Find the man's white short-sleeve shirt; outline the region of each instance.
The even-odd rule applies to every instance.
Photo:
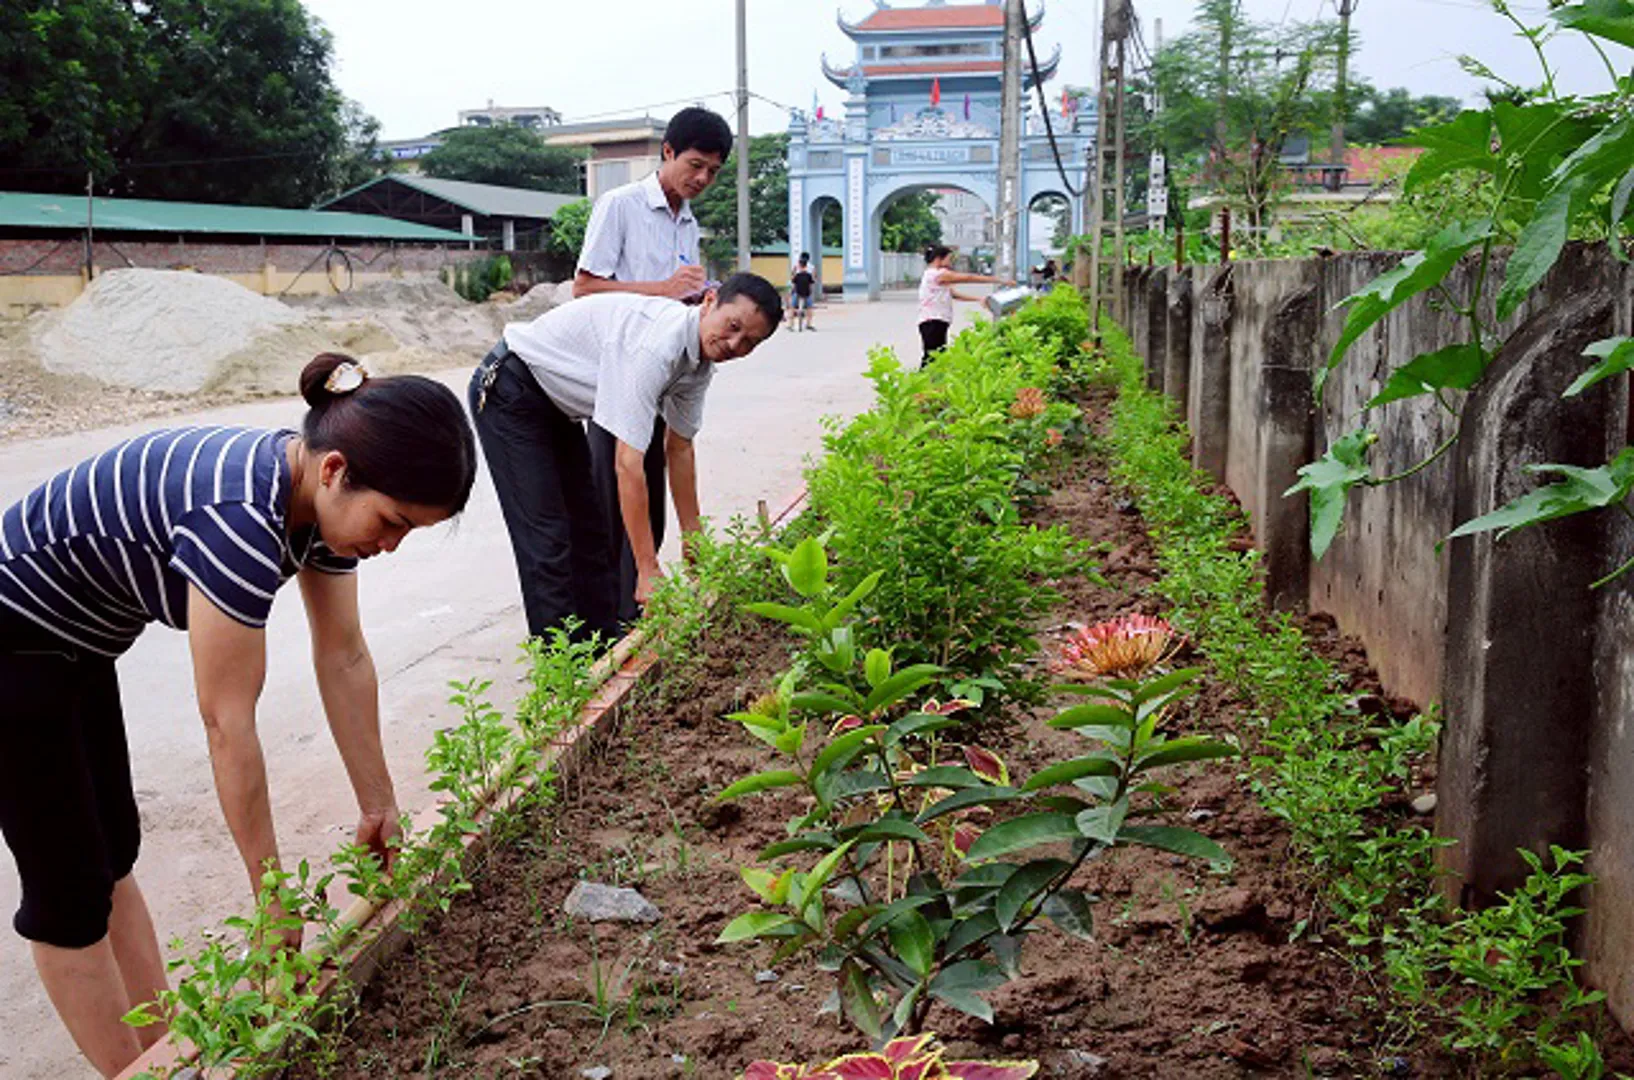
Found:
[[[701,357],[699,332],[700,308],[669,299],[629,293],[605,292],[578,299],[547,312],[531,322],[507,324],[504,333],[505,346],[525,362],[544,392],[571,420],[591,420],[633,448],[645,451],[652,440],[654,420],[661,413],[672,432],[692,440],[701,426],[705,393],[713,373],[713,364]]]
[[[587,226],[577,268],[598,277],[627,282],[664,281],[673,275],[683,264],[699,265],[699,227],[689,201],[683,201],[678,211],[672,211],[655,171],[645,178],[611,190],[597,199]]]

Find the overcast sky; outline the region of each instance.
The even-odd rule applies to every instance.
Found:
[[[734,0],[394,0],[304,0],[334,34],[338,85],[381,121],[383,138],[412,138],[456,123],[458,110],[495,104],[555,107],[569,120],[642,114],[666,117],[681,104],[700,101],[728,114],[735,77]],[[1356,66],[1375,85],[1471,98],[1479,87],[1454,61],[1460,52],[1476,55],[1500,73],[1535,83],[1537,70],[1528,47],[1480,0],[1361,0],[1353,23],[1362,41]],[[839,113],[844,94],[821,77],[819,53],[842,65],[852,60],[854,47],[836,26],[834,0],[748,0],[750,90],[782,105],[809,107],[815,91],[832,115]],[[1057,83],[1092,84],[1098,0],[1048,0],[1040,46],[1046,52],[1059,42],[1064,54]],[[1602,64],[1579,40],[1560,40],[1554,47],[1566,89],[1596,91],[1610,83]],[[1267,21],[1334,18],[1333,0],[1244,0],[1250,17]],[[1194,0],[1134,0],[1148,43],[1158,18],[1170,40],[1187,27]],[[756,100],[751,110],[751,128],[756,134],[785,128],[787,115],[775,105]],[[839,0],[848,18],[859,21],[873,9],[873,0]],[[1545,0],[1521,0],[1516,9],[1540,21]],[[918,6],[917,0],[900,0],[892,6]],[[1627,71],[1628,53],[1616,58]]]

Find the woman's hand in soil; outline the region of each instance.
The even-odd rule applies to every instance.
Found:
[[[396,850],[391,841],[401,836],[400,810],[393,804],[377,809],[366,809],[361,813],[355,839],[356,843],[366,847],[379,861],[382,871],[389,872]]]

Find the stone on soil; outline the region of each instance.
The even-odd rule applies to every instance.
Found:
[[[609,886],[598,883],[581,881],[576,884],[565,901],[564,910],[568,915],[594,922],[607,921],[641,923],[655,923],[662,917],[660,911],[635,889]]]

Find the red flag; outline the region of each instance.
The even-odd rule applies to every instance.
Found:
[[[1062,92],[1062,115],[1066,118],[1070,118],[1073,111],[1074,102],[1069,92],[1064,88]]]
[[[931,89],[930,98],[932,106],[938,106],[941,98],[941,94],[939,82],[939,78],[933,78],[933,84]]]
[[[819,105],[816,110],[816,119],[820,121],[825,118],[823,105]]]

